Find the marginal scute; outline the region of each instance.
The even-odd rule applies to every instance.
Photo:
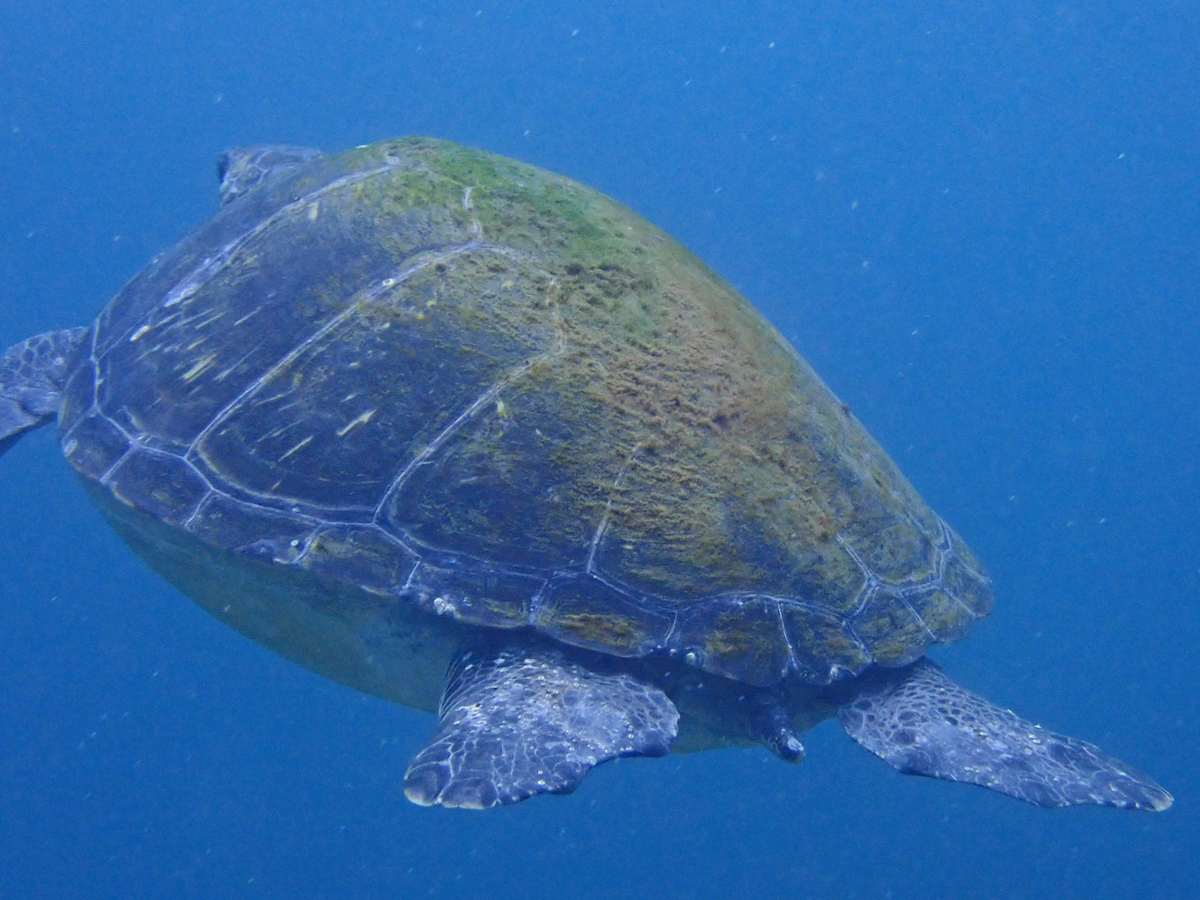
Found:
[[[189,531],[214,544],[232,549],[238,552],[281,563],[293,563],[299,558],[315,528],[312,522],[239,501],[224,495],[216,494],[206,499],[186,526]]]
[[[940,587],[911,592],[905,595],[907,601],[938,641],[945,642],[955,641],[967,637],[976,617],[967,607]]]
[[[879,588],[871,592],[862,610],[851,622],[855,632],[865,644],[878,664],[891,667],[907,665],[920,657],[934,639],[929,630],[896,590]]]
[[[176,456],[142,449],[137,449],[127,455],[112,472],[106,484],[115,495],[144,512],[175,525],[183,525],[209,491],[208,485],[185,461]]]
[[[797,675],[810,683],[825,684],[856,675],[873,662],[870,653],[841,617],[809,606],[781,601],[780,610],[794,655]]]
[[[418,558],[397,541],[378,528],[354,525],[338,525],[321,529],[308,543],[307,550],[298,562],[307,569],[325,576],[353,583],[373,593],[394,596],[400,592],[413,568],[418,564]]]
[[[413,572],[407,593],[432,612],[471,624],[502,628],[513,628],[528,625],[531,603],[543,584],[541,579],[465,561],[445,561],[442,565],[424,562]]]
[[[672,617],[645,607],[596,578],[581,576],[562,580],[550,585],[543,595],[533,624],[541,631],[570,645],[607,652],[620,656],[640,656],[662,647],[672,624]]]
[[[991,612],[994,602],[994,596],[989,581],[978,574],[982,567],[958,537],[952,534],[952,552],[948,553],[944,565],[943,578],[946,590],[968,608],[977,617],[984,617]]]
[[[766,686],[776,684],[788,669],[790,660],[787,638],[783,631],[777,602],[770,598],[752,597],[723,597],[701,603],[684,606],[679,609],[677,625],[671,636],[671,647],[691,656],[699,667],[749,684]]]
[[[105,417],[93,411],[79,420],[64,436],[63,443],[65,456],[77,470],[83,474],[98,480],[131,448],[128,438]]]

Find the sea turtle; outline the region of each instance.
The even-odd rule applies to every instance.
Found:
[[[1084,803],[1163,810],[1172,797],[1151,780],[1087,743],[1046,731],[959,687],[922,655],[932,642],[960,639],[993,604],[988,579],[959,536],[929,509],[874,440],[787,343],[743,298],[672,238],[610,198],[554,173],[447,141],[406,137],[329,155],[301,147],[251,147],[224,155],[219,214],[139,273],[88,326],[43,334],[10,349],[0,361],[0,453],[34,427],[56,420],[63,453],[114,528],[156,570],[220,619],[299,664],[363,691],[439,714],[436,734],[410,763],[404,793],[416,803],[481,808],[574,788],[593,765],[617,757],[759,742],[787,761],[804,755],[797,733],[833,715],[854,739],[902,771],[979,784],[1045,807]]]

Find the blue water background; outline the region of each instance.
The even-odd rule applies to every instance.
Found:
[[[339,687],[274,656],[211,619],[140,565],[87,504],[46,430],[0,460],[0,898],[790,898],[1188,898],[1200,895],[1198,644],[1200,640],[1200,66],[1200,7],[1190,0],[1035,3],[1024,0],[741,2],[220,2],[3,0],[0,12],[0,347],[45,329],[83,324],[143,265],[216,209],[216,154],[234,145],[275,140],[336,149],[400,133],[438,134],[570,174],[621,199],[681,239],[748,296],[802,352],[990,567],[999,604],[967,642],[933,651],[957,680],[1051,727],[1095,741],[1159,778],[1178,799],[1162,816],[1091,808],[1046,812],[976,788],[899,776],[828,723],[805,736],[809,760],[794,768],[757,749],[620,761],[597,768],[576,792],[481,815],[419,809],[402,799],[401,776],[434,720]]]

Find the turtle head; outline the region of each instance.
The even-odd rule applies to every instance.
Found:
[[[217,166],[220,188],[221,205],[225,206],[269,178],[281,172],[292,170],[320,156],[320,151],[312,148],[286,145],[253,145],[247,147],[232,149],[220,155]]]

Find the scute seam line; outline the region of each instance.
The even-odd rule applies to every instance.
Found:
[[[240,408],[243,403],[279,372],[332,330],[358,313],[362,302],[371,299],[403,282],[422,269],[478,248],[479,244],[473,241],[441,250],[427,258],[411,264],[393,275],[375,282],[347,299],[345,308],[326,322],[311,335],[283,356],[222,409],[214,417],[197,435],[189,445],[185,454],[190,457],[198,454],[198,447],[203,440]],[[248,494],[256,493],[238,486]],[[269,495],[261,495],[265,500]],[[285,498],[277,498],[283,503]]]
[[[461,412],[451,422],[405,465],[393,479],[375,507],[371,521],[377,525],[389,500],[398,494],[414,471],[440,449],[442,445],[502,391],[515,383],[540,363],[554,358],[565,352],[566,341],[561,324],[555,315],[559,331],[556,346],[532,357],[511,371],[503,378],[493,384]],[[504,255],[503,248],[495,248],[479,244],[489,250],[494,250]]]

